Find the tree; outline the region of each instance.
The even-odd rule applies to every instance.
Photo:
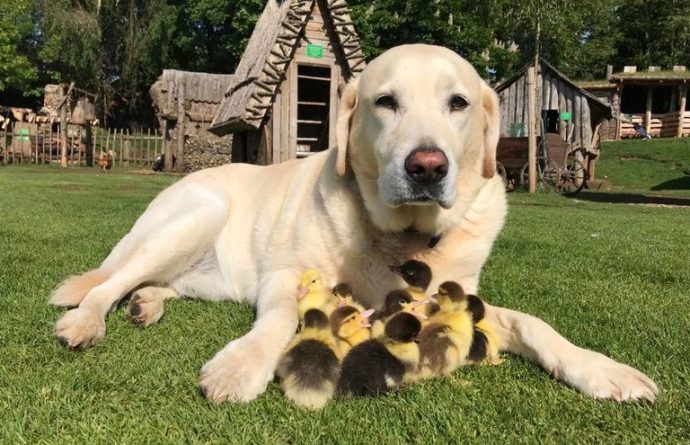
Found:
[[[28,55],[31,51],[31,44],[33,16],[33,11],[29,0],[17,0],[13,2],[0,2],[0,92],[10,88],[20,91],[24,91],[27,95],[39,94],[32,83],[39,77],[37,68]]]

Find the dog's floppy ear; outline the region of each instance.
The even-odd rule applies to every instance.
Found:
[[[482,105],[484,113],[484,148],[482,168],[482,176],[488,179],[492,178],[496,173],[496,148],[499,140],[500,130],[500,105],[498,97],[494,90],[485,83],[482,82],[481,94],[482,98]]]
[[[338,177],[342,177],[346,171],[346,161],[350,127],[350,123],[351,117],[358,103],[358,88],[359,78],[355,78],[346,85],[341,97],[336,126],[337,153],[336,164],[336,173]]]

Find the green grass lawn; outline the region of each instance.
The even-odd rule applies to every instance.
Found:
[[[61,347],[51,334],[53,325],[63,311],[46,305],[50,290],[68,275],[96,267],[157,192],[177,178],[162,176],[140,176],[121,171],[103,174],[76,168],[62,171],[53,167],[0,167],[0,412],[0,444],[81,443],[316,443],[320,444],[489,443],[605,443],[628,444],[687,443],[690,426],[690,350],[687,339],[690,329],[690,207],[662,208],[589,202],[554,195],[510,194],[510,216],[482,276],[481,295],[491,302],[540,316],[577,344],[600,351],[649,374],[662,389],[656,404],[622,404],[592,400],[553,380],[536,366],[512,356],[499,367],[467,367],[446,378],[417,384],[384,398],[333,402],[320,412],[304,412],[290,405],[274,382],[265,394],[247,405],[208,403],[195,388],[200,367],[225,344],[249,330],[254,311],[246,305],[178,300],[168,302],[162,322],[147,329],[136,327],[118,310],[108,318],[106,340],[89,350],[74,352]]]
[[[631,139],[615,142],[610,142],[603,145],[601,158],[597,163],[596,177],[600,179],[606,177],[611,184],[611,191],[626,192],[640,192],[653,195],[690,196],[690,138],[677,139],[673,138],[648,140]]]

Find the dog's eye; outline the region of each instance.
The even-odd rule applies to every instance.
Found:
[[[458,111],[463,110],[466,106],[467,108],[468,103],[465,98],[459,95],[453,95],[450,100],[449,105],[451,111]]]
[[[376,99],[375,105],[378,107],[391,109],[392,110],[396,110],[398,106],[397,102],[393,96],[391,95],[382,95]]]

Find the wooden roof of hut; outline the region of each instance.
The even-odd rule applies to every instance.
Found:
[[[547,73],[558,78],[567,85],[574,89],[588,100],[588,102],[606,117],[611,117],[611,111],[610,106],[594,95],[581,87],[562,73],[546,60],[539,58],[541,73],[537,74],[542,74]],[[496,92],[500,93],[525,74],[528,68],[534,65],[533,61],[524,66],[510,77],[495,86]]]
[[[218,106],[221,102],[225,92],[233,78],[233,75],[201,73],[167,69],[162,74],[151,87],[149,92],[160,117],[173,120],[177,118],[177,103],[180,90],[184,87],[184,100],[189,102],[194,107],[186,106],[187,114],[192,121],[203,121],[210,122],[215,115]]]
[[[280,3],[275,0],[269,0],[257,23],[216,116],[209,130],[221,135],[229,132],[258,129],[273,101],[277,88],[285,77],[285,72],[304,33],[304,30],[316,1],[322,2],[326,13],[324,17],[332,28],[339,44],[340,57],[346,61],[348,72],[342,73],[348,78],[362,70],[365,63],[359,39],[354,29],[345,0],[285,0]]]
[[[580,145],[587,151],[598,155],[599,145],[595,140],[600,125],[603,120],[611,117],[612,111],[609,105],[593,94],[581,88],[547,61],[540,58],[539,68],[536,73],[537,91],[537,112],[541,115],[542,110],[555,110],[561,120],[563,114],[570,115],[566,122],[561,135],[564,139]],[[501,135],[505,136],[512,135],[513,131],[523,127],[527,121],[528,90],[526,77],[527,69],[535,64],[533,60],[510,77],[495,87],[501,101]],[[546,131],[550,131],[546,122],[544,122]]]

